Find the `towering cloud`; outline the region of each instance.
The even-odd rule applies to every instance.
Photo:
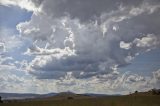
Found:
[[[158,27],[160,27],[159,18],[158,14],[160,7],[160,2],[156,1],[153,2],[149,1],[141,1],[127,2],[123,1],[119,2],[112,0],[104,0],[100,1],[94,0],[88,0],[84,1],[78,0],[46,0],[41,2],[40,7],[41,11],[35,14],[33,13],[31,20],[27,22],[18,24],[16,28],[20,31],[21,35],[33,39],[33,46],[28,49],[25,54],[35,55],[35,57],[30,64],[28,68],[29,72],[34,75],[38,78],[57,78],[64,77],[68,72],[72,72],[72,75],[77,78],[84,78],[94,76],[99,76],[110,73],[117,70],[117,68],[128,65],[130,62],[137,54],[142,53],[160,46],[159,39],[160,39]]]
[[[129,72],[125,72],[123,73],[118,70],[121,68],[132,64],[132,61],[136,56],[154,49],[160,48],[160,20],[159,22],[160,17],[159,13],[160,9],[160,1],[158,0],[110,0],[1,0],[0,5],[13,6],[18,6],[23,9],[33,12],[31,19],[28,21],[19,23],[17,26],[20,36],[4,37],[5,33],[1,33],[0,38],[6,39],[4,40],[0,39],[0,54],[5,52],[10,49],[8,47],[14,48],[21,43],[20,39],[26,38],[30,40],[31,44],[22,55],[29,55],[31,61],[24,60],[21,64],[22,65],[20,69],[16,69],[15,62],[12,69],[19,70],[25,70],[29,75],[36,77],[25,81],[24,79],[12,76],[7,79],[14,78],[21,82],[25,82],[28,84],[33,81],[35,85],[31,85],[32,90],[41,87],[45,83],[47,87],[47,90],[56,89],[60,91],[64,91],[63,87],[67,87],[71,90],[79,92],[86,92],[90,91],[103,93],[107,90],[109,93],[118,92],[126,92],[134,90],[143,90],[155,87],[159,87],[159,70],[154,72],[150,77],[143,76]],[[0,79],[7,80],[1,76]],[[20,65],[20,61],[16,64]],[[6,58],[3,57],[4,62]],[[3,42],[7,40],[9,42]]]

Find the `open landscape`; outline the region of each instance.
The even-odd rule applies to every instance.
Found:
[[[0,106],[160,106],[160,0],[0,0]]]
[[[0,106],[160,106],[160,94],[152,94],[154,93],[150,91],[148,92],[136,92],[132,94],[128,95],[116,95],[118,96],[110,95],[94,95],[76,94],[69,92],[65,92],[57,94],[54,96],[39,98],[30,99],[18,100],[4,100],[3,103],[0,104]]]

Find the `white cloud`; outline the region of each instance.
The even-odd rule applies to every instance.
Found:
[[[20,48],[21,47],[23,43],[21,38],[17,35],[14,35],[13,31],[11,29],[3,28],[1,26],[0,31],[0,90],[1,92],[6,91],[9,89],[11,90],[8,90],[13,92],[12,89],[16,90],[18,87],[21,88],[21,87],[17,84],[22,82],[22,78],[19,78],[17,75],[18,72],[19,74],[19,69],[16,64],[15,61],[14,56],[13,58],[10,54],[17,48]]]
[[[140,39],[137,38],[132,42],[135,43],[137,47],[143,47],[141,48],[150,47],[153,46],[151,47],[158,45],[160,45],[159,41],[159,37],[156,37],[156,36],[152,34],[148,34],[147,36],[143,37]]]
[[[36,11],[34,12],[39,11],[41,10],[30,0],[1,0],[0,3],[0,5],[11,6],[17,6],[23,9],[25,9],[29,11]]]
[[[126,21],[131,21],[135,18],[144,17],[140,14],[144,14],[151,15],[159,9],[159,4],[154,4],[142,2],[141,5],[137,6],[120,5],[118,8],[107,8],[111,11],[107,12],[103,12],[102,14],[93,13],[84,18],[78,15],[84,10],[82,9],[75,11],[70,10],[70,4],[65,4],[66,8],[66,13],[62,14],[58,10],[53,11],[55,7],[64,9],[60,5],[64,5],[62,1],[51,1],[47,0],[47,1],[42,2],[42,12],[35,14],[33,14],[31,20],[27,22],[21,23],[16,27],[20,32],[22,36],[29,37],[34,41],[33,46],[28,49],[24,54],[35,55],[35,57],[30,64],[28,68],[30,73],[31,73],[39,78],[53,78],[57,75],[57,76],[62,77],[67,74],[68,71],[73,73],[77,78],[82,78],[109,73],[113,71],[113,67],[117,68],[123,66],[128,65],[133,58],[138,54],[147,50],[155,48],[159,46],[158,39],[158,35],[153,34],[149,34],[139,35],[137,32],[146,33],[147,29],[155,26],[144,26],[143,27],[144,23],[135,24],[136,28],[132,28],[133,24],[125,27]],[[133,14],[133,10],[139,11],[135,9],[138,8],[140,9],[140,12],[136,14]],[[90,9],[87,11],[83,11],[84,12],[88,13],[92,7],[83,7]],[[88,21],[88,17],[89,18],[96,16],[93,20]],[[97,9],[94,11],[99,11],[97,6],[93,8]],[[115,26],[117,26],[119,30],[113,31],[115,30]],[[151,7],[146,9],[144,5]],[[58,4],[53,6],[52,3]],[[78,2],[74,1],[73,4]],[[55,16],[58,14],[59,12],[59,16]],[[148,18],[147,21],[151,21]],[[83,76],[81,73],[83,70]],[[77,9],[75,6],[75,10]]]
[[[155,79],[158,81],[159,79],[160,81],[160,69],[155,72],[153,72],[154,78]]]
[[[118,71],[119,68],[124,67],[130,64],[137,54],[160,47],[159,38],[160,33],[158,28],[160,27],[159,19],[160,17],[156,15],[159,10],[160,4],[159,2],[139,1],[139,0],[127,2],[127,3],[122,0],[122,3],[115,3],[115,1],[103,0],[102,1],[92,0],[83,1],[79,0],[37,0],[32,1],[26,0],[22,1],[4,0],[0,2],[0,4],[9,6],[11,5],[20,7],[34,12],[30,21],[19,23],[17,27],[22,37],[27,37],[33,41],[33,44],[28,48],[24,54],[29,56],[33,55],[33,59],[28,62],[26,61],[13,63],[12,65],[8,63],[4,65],[1,64],[5,70],[10,69],[20,70],[21,69],[26,71],[31,75],[35,76],[37,78],[25,79],[17,78],[12,75],[8,79],[14,78],[22,82],[13,89],[15,90],[20,86],[24,89],[18,91],[33,91],[42,93],[43,92],[64,91],[69,90],[84,93],[84,92],[107,93],[120,93],[118,92],[128,93],[128,91],[141,90],[146,90],[158,85],[159,80],[157,75],[158,71],[153,73],[154,77],[141,76],[136,74],[126,73],[123,74]],[[0,40],[0,48],[2,51],[12,49],[21,45],[20,37],[8,37],[0,36],[4,40]],[[9,81],[1,77],[4,81],[9,85]],[[21,67],[17,69],[15,65],[20,64]],[[6,34],[7,31],[3,31],[2,35]],[[4,57],[2,61],[6,61]],[[7,86],[9,89],[13,88]],[[0,63],[5,63],[1,61]],[[24,88],[28,85],[26,89]]]
[[[160,86],[160,69],[154,72],[153,73],[153,78],[151,82],[153,83],[155,88],[159,88]]]
[[[126,43],[123,41],[121,41],[120,44],[120,48],[126,49],[130,49],[131,47],[131,43]]]
[[[140,91],[144,91],[149,90],[153,88],[155,83],[153,85],[152,81],[151,83],[152,79],[151,77],[145,77],[135,74],[128,73],[120,74],[111,73],[109,74],[99,76],[95,76],[87,79],[76,79],[76,78],[71,75],[73,74],[67,74],[65,78],[57,82],[55,86],[57,87],[59,92],[63,91],[67,91],[68,90],[80,93],[94,93],[111,94],[128,94],[137,90]]]
[[[145,12],[148,11],[149,14],[151,14],[155,11],[160,8],[160,5],[158,4],[153,5],[146,2],[145,2],[139,7],[133,7],[130,12],[130,14],[135,15],[136,16]]]

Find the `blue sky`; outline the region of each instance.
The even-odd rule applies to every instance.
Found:
[[[159,69],[160,65],[160,49],[155,49],[157,50],[149,51],[151,52],[144,53],[138,56],[133,60],[132,60],[131,64],[126,67],[120,69],[120,71],[124,72],[127,71],[131,71],[133,73],[137,73],[141,75],[145,75],[150,76],[152,73],[153,72]]]
[[[159,88],[160,68],[160,31],[156,28],[160,26],[158,13],[160,10],[160,1],[151,2],[150,0],[146,1],[130,1],[127,3],[122,0],[121,3],[110,0],[95,1],[89,0],[85,2],[78,0],[72,1],[66,0],[66,2],[60,0],[58,1],[53,0],[42,1],[44,0],[30,1],[26,0],[22,2],[19,0],[16,1],[12,0],[2,0],[0,3],[0,92],[16,92],[20,93],[24,92],[39,93],[57,92],[68,91],[68,90],[79,93],[98,93],[115,94],[120,93],[125,94],[129,92],[137,90],[144,91],[153,88]]]
[[[16,6],[8,6],[10,7],[6,6],[0,5],[0,19],[1,27],[5,27],[13,29],[16,33],[17,32],[16,27],[16,25],[20,22],[22,22],[30,20],[32,13],[33,12],[27,12],[29,11],[20,8]]]
[[[16,25],[21,22],[29,21],[31,18],[32,12],[30,12],[26,10],[20,8],[16,6],[8,6],[10,7],[6,6],[0,5],[0,23],[1,27],[0,25],[1,30],[6,29],[7,29],[11,30],[11,34],[10,32],[9,36],[14,36],[12,35],[19,36],[19,33],[16,28]],[[26,47],[30,44],[26,44],[30,42],[26,40],[25,40],[22,42],[24,43],[23,47],[19,48],[13,48],[16,50],[13,50],[9,53],[8,54],[13,56],[15,58],[19,60],[20,59],[24,57],[19,54],[23,52],[24,52]]]

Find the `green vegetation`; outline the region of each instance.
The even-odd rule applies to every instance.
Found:
[[[70,99],[64,99],[56,100],[48,99],[40,100],[24,101],[16,101],[8,103],[1,103],[0,106],[160,106],[160,96],[156,95],[148,96],[134,95],[132,96],[114,96],[100,97],[92,98],[94,97],[89,98],[85,98],[75,99],[74,98]]]

